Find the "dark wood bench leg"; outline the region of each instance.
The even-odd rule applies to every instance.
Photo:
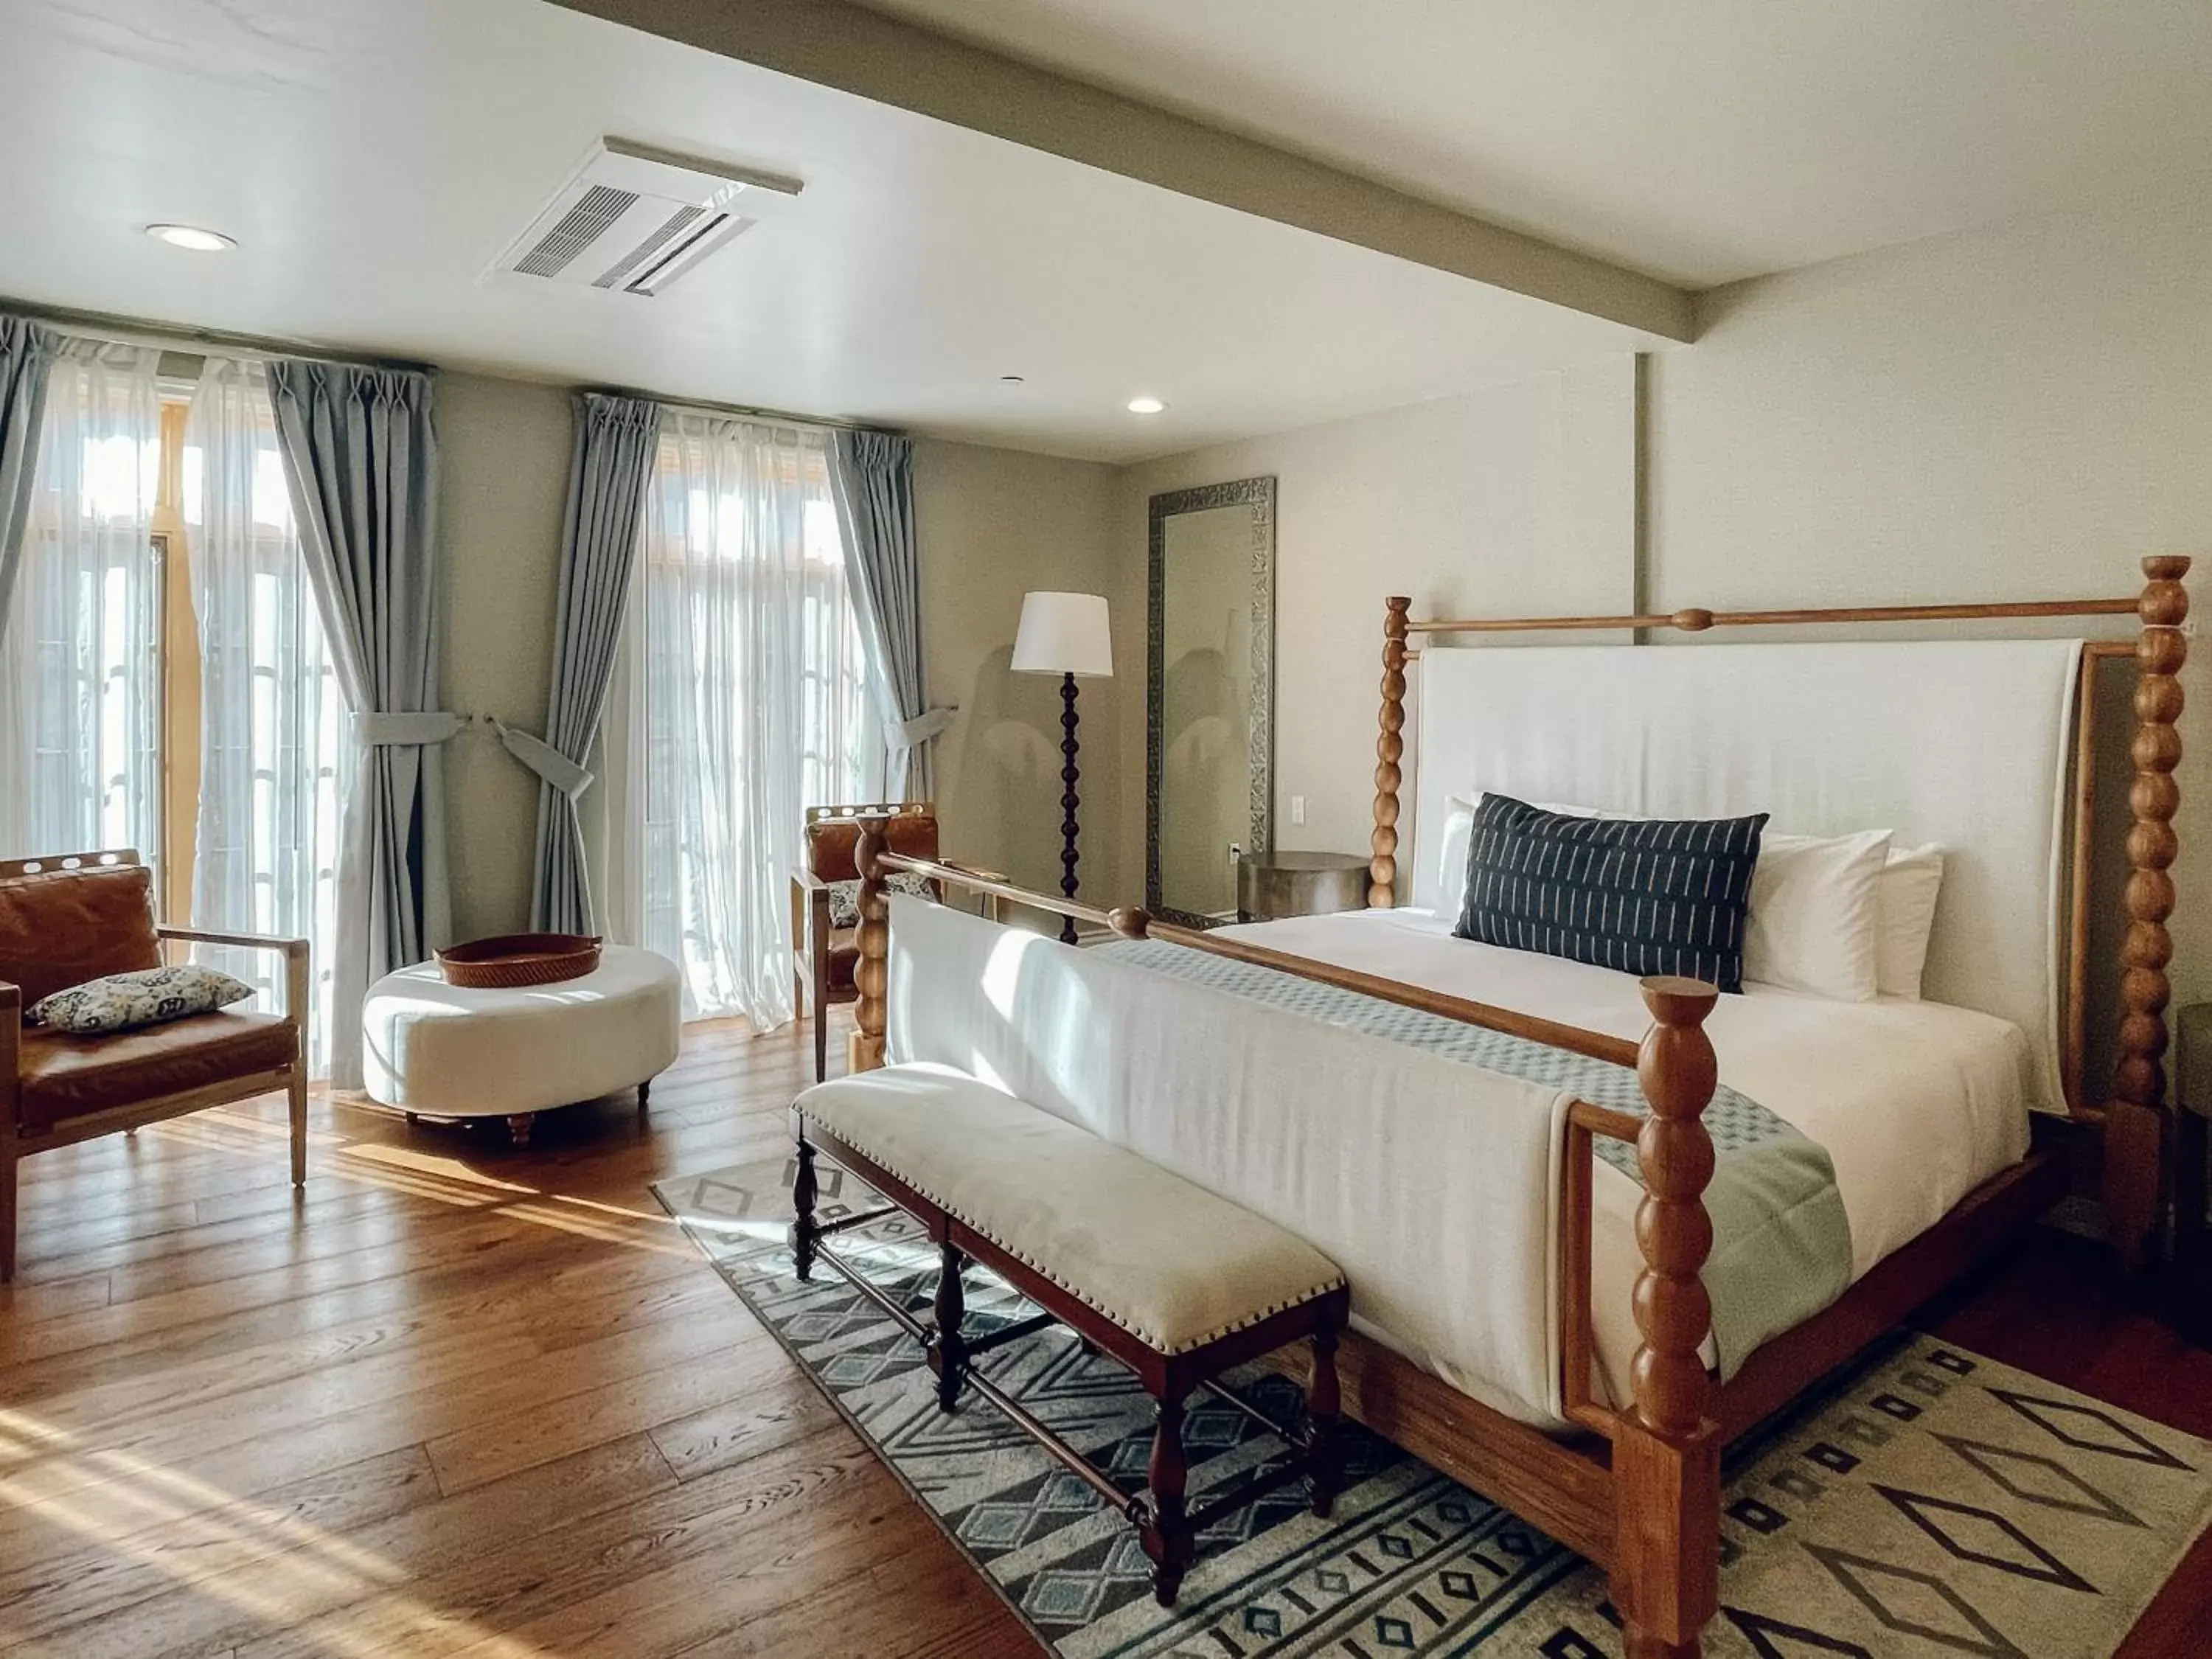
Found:
[[[1182,1396],[1163,1397],[1158,1403],[1156,1431],[1148,1465],[1151,1505],[1140,1535],[1144,1549],[1155,1565],[1153,1587],[1156,1601],[1162,1607],[1172,1607],[1191,1558],[1194,1540],[1186,1522],[1187,1458],[1182,1436],[1184,1412]]]
[[[1328,1518],[1341,1481],[1340,1398],[1336,1365],[1337,1331],[1325,1328],[1311,1335],[1312,1371],[1306,1394],[1308,1486],[1312,1513],[1319,1518]]]
[[[797,1167],[792,1194],[795,1213],[789,1236],[796,1277],[802,1282],[810,1280],[814,1259],[817,1237],[814,1210],[817,1194],[814,1150],[801,1133],[796,1146]]]
[[[966,1260],[960,1250],[949,1241],[941,1244],[941,1269],[934,1301],[936,1337],[929,1355],[937,1376],[937,1402],[941,1412],[951,1413],[957,1405],[968,1358],[961,1328],[964,1317],[964,1293],[962,1277]]]

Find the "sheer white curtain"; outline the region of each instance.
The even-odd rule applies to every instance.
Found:
[[[645,534],[623,667],[610,723],[611,918],[615,932],[681,964],[689,1018],[742,1013],[764,1030],[791,1018],[793,962],[788,939],[788,875],[799,860],[805,806],[879,798],[885,754],[830,492],[827,442],[823,433],[670,409],[664,422],[645,510]]]
[[[312,939],[313,1000],[309,1027],[311,1071],[325,1075],[332,1030],[335,914],[340,827],[357,746],[345,740],[343,703],[307,574],[277,442],[264,364],[209,357],[185,427],[182,495],[201,659],[201,783],[191,893],[191,919],[199,926]],[[203,948],[196,954],[258,987],[259,1006],[282,1006],[282,963],[269,954]]]
[[[0,857],[135,846],[151,863],[159,854],[161,574],[151,539],[161,464],[157,350],[71,339],[52,368],[20,578],[0,648]]]

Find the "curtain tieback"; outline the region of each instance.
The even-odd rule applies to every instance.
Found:
[[[595,780],[592,772],[572,761],[535,735],[510,727],[495,719],[491,721],[507,750],[571,802],[580,797]]]
[[[445,742],[458,735],[467,724],[462,716],[448,712],[364,713],[355,716],[355,730],[362,743],[371,747],[420,747]]]
[[[908,750],[915,749],[941,735],[953,721],[957,710],[951,708],[932,708],[915,718],[900,722],[891,728],[889,736],[894,745]]]

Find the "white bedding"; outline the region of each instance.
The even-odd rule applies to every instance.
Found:
[[[1854,1280],[1936,1223],[1977,1186],[2027,1154],[2035,1081],[2034,1051],[2018,1026],[1973,1010],[1891,997],[1845,1004],[1756,985],[1741,995],[1721,996],[1707,1024],[1723,1081],[1767,1108],[1829,1151],[1852,1234]],[[1629,1040],[1639,1039],[1650,1022],[1633,977],[1601,968],[1453,938],[1450,920],[1425,910],[1401,908],[1290,920],[1222,929],[1224,935]],[[1595,1191],[1601,1214],[1594,1259],[1594,1326],[1607,1390],[1620,1399],[1637,1339],[1624,1290],[1640,1267],[1630,1224],[1641,1193],[1626,1179],[1601,1164]]]
[[[890,1059],[954,1064],[1296,1231],[1338,1261],[1353,1285],[1354,1324],[1474,1397],[1533,1423],[1559,1423],[1555,1275],[1564,1094],[895,896],[888,1032]],[[1925,1229],[1975,1185],[2025,1153],[2033,1055],[2020,1030],[1990,1017],[1941,1005],[1888,1000],[1848,1005],[1764,991],[1723,1000],[1710,1024],[1724,1079],[1829,1149],[1854,1237],[1854,1277]],[[1607,970],[1454,939],[1440,918],[1399,909],[1231,929],[1275,947],[1634,1039],[1648,1024],[1632,979]],[[1600,1386],[1620,1400],[1636,1342],[1628,1294],[1640,1263],[1632,1239],[1636,1185],[1601,1163],[1596,1169],[1593,1312]]]

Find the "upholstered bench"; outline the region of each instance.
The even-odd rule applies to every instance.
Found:
[[[909,1063],[817,1085],[801,1095],[793,1249],[802,1280],[818,1260],[838,1272],[927,1347],[942,1410],[953,1410],[963,1384],[973,1386],[1132,1521],[1153,1565],[1156,1599],[1172,1605],[1198,1533],[1219,1516],[1298,1478],[1306,1480],[1316,1514],[1328,1515],[1338,1476],[1334,1440],[1339,1403],[1334,1353],[1349,1309],[1346,1279],[1331,1261],[1283,1229],[1066,1121],[951,1067]],[[1130,1368],[1158,1407],[1146,1493],[1129,1495],[972,1365],[977,1356],[1057,1322]],[[922,1222],[943,1253],[932,1329],[870,1283],[824,1241],[887,1212],[878,1209],[822,1224],[814,1216],[817,1150]],[[1182,1431],[1186,1399],[1203,1387],[1282,1435],[1296,1455],[1189,1507]],[[1304,1431],[1272,1422],[1217,1381],[1223,1370],[1304,1339],[1314,1356]],[[1044,1311],[978,1336],[963,1335],[963,1267],[971,1259],[998,1274]]]
[[[364,1083],[368,1096],[414,1118],[506,1118],[514,1146],[526,1147],[537,1113],[636,1087],[641,1114],[647,1109],[650,1081],[678,1058],[680,1026],[680,979],[675,964],[649,950],[608,945],[595,970],[579,978],[525,988],[487,988],[451,986],[435,963],[421,963],[387,974],[371,988],[363,1004]]]

